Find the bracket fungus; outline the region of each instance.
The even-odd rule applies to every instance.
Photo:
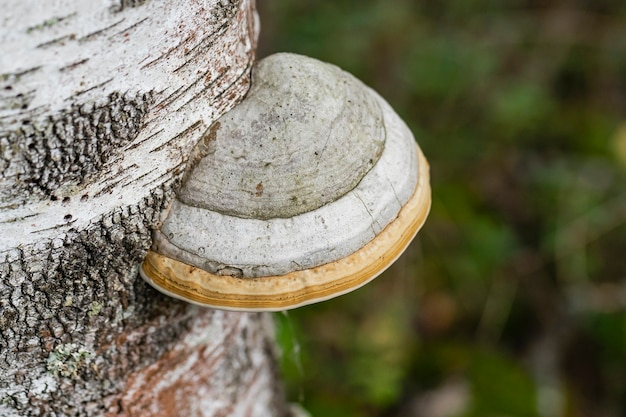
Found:
[[[161,292],[192,303],[224,309],[251,311],[275,311],[293,308],[338,296],[364,285],[385,270],[406,248],[424,222],[430,207],[430,192],[428,164],[408,128],[384,99],[353,76],[335,66],[295,54],[280,53],[263,59],[253,68],[251,88],[245,99],[213,124],[193,150],[181,187],[160,229],[154,233],[154,242],[141,268],[142,277]]]

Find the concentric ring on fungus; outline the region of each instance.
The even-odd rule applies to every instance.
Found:
[[[160,230],[154,233],[154,243],[141,268],[141,274],[147,282],[166,294],[197,304],[232,310],[267,311],[284,310],[332,298],[360,287],[384,271],[406,248],[423,224],[430,208],[429,166],[408,128],[382,98],[355,78],[334,66],[309,58],[291,54],[277,54],[262,60],[253,71],[252,87],[245,100],[217,121],[194,151],[184,183]]]

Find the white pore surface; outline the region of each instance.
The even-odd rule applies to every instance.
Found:
[[[79,187],[61,187],[56,193],[61,196],[56,202],[35,200],[18,205],[8,203],[0,207],[0,252],[24,245],[63,237],[70,230],[82,230],[117,208],[137,204],[153,190],[172,178],[172,170],[182,169],[190,150],[211,123],[234,104],[246,92],[242,87],[233,98],[223,89],[246,78],[252,62],[258,29],[258,20],[250,0],[240,1],[236,16],[225,16],[219,0],[188,1],[183,4],[164,0],[151,0],[138,7],[130,7],[118,12],[110,11],[120,1],[108,0],[93,1],[73,0],[42,1],[38,0],[0,0],[0,74],[12,74],[11,91],[0,91],[0,102],[11,95],[22,94],[32,97],[27,109],[0,106],[0,129],[8,131],[19,127],[26,117],[34,123],[76,105],[91,103],[97,105],[113,92],[132,96],[153,91],[155,101],[137,138],[108,161],[94,181]],[[18,180],[20,172],[0,178],[0,196]],[[89,195],[88,202],[81,202],[81,195]],[[193,48],[202,45],[200,54]],[[65,220],[70,213],[72,222]]]
[[[310,268],[342,258],[356,251],[374,238],[376,234],[396,218],[399,211],[413,193],[417,183],[418,163],[416,145],[410,130],[387,103],[377,94],[370,90],[379,101],[383,112],[386,134],[384,151],[378,162],[367,174],[355,188],[334,202],[291,218],[275,218],[267,220],[246,219],[188,206],[178,201],[173,205],[161,231],[173,245],[182,250],[185,258],[180,260],[215,273],[224,268],[241,270],[244,277],[255,277],[284,274],[292,271]],[[167,244],[164,239],[158,239],[159,243]]]

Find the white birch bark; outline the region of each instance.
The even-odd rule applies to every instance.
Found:
[[[151,243],[151,233],[158,225],[184,170],[189,151],[213,120],[233,106],[247,91],[259,27],[253,0],[217,1],[112,0],[96,2],[69,0],[49,2],[0,0],[0,416],[238,416],[279,416],[285,413],[281,388],[275,373],[271,324],[265,315],[221,312],[193,307],[158,294],[137,277],[137,266]]]

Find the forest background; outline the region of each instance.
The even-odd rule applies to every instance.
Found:
[[[429,220],[405,255],[386,273],[361,290],[332,301],[276,315],[284,371],[291,401],[301,401],[313,415],[350,417],[403,416],[617,417],[626,415],[626,39],[626,4],[623,0],[533,1],[460,0],[444,2],[429,0],[305,1],[267,0],[258,2],[262,26],[258,58],[280,51],[300,53],[339,65],[379,91],[407,122],[431,164],[433,203]]]

